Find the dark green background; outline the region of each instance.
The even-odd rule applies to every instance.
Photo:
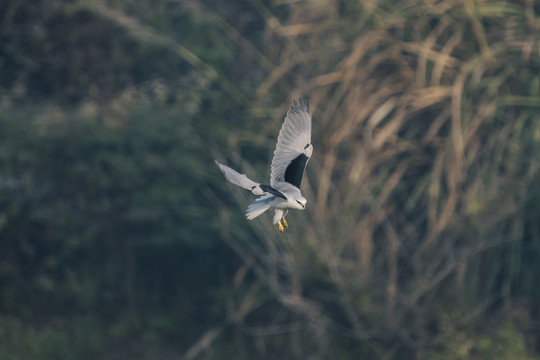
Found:
[[[540,351],[540,186],[540,54],[540,10],[535,2],[429,1],[155,1],[0,1],[0,359],[536,359]],[[248,223],[242,214],[251,197],[226,182],[213,163],[215,157],[261,181],[267,177],[275,139],[291,99],[302,95],[312,99],[314,155],[303,183],[309,210],[289,214],[290,228],[282,235],[270,223],[270,214]]]

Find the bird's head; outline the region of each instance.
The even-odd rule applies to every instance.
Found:
[[[293,203],[295,209],[304,210],[306,205],[307,201],[303,196],[299,195],[295,197],[294,205]]]

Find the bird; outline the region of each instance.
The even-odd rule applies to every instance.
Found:
[[[247,220],[253,220],[270,209],[274,209],[273,224],[278,226],[279,231],[283,232],[289,225],[285,219],[289,209],[305,210],[307,201],[301,194],[300,187],[306,166],[313,153],[313,146],[311,142],[311,135],[312,121],[309,102],[299,97],[298,101],[294,100],[289,108],[279,133],[276,146],[271,164],[270,179],[270,185],[258,183],[248,178],[246,174],[241,174],[229,167],[220,163],[216,159],[215,162],[228,181],[242,188],[249,190],[259,197],[249,205],[246,211]]]

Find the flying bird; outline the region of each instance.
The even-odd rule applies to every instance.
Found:
[[[274,155],[271,165],[270,185],[261,184],[251,180],[245,174],[241,174],[227,166],[215,161],[227,180],[236,185],[250,191],[259,197],[247,207],[246,216],[248,220],[252,220],[270,209],[274,209],[273,225],[278,224],[278,229],[283,232],[289,225],[285,219],[289,209],[305,210],[307,200],[300,193],[301,181],[308,161],[312,155],[313,149],[311,142],[311,117],[309,103],[301,98],[297,101],[293,100],[280,130]]]

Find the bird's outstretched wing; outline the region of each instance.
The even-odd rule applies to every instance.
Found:
[[[253,194],[258,195],[272,194],[273,195],[282,198],[286,200],[287,199],[285,195],[279,191],[270,186],[262,184],[257,183],[248,178],[245,174],[241,174],[227,166],[224,165],[215,160],[216,164],[222,172],[227,180],[236,185],[245,189],[250,190]]]
[[[309,107],[309,103],[299,98],[298,102],[293,100],[279,134],[278,139],[271,166],[270,184],[275,187],[278,182],[287,182],[300,189],[300,186],[306,164],[311,156],[313,149],[311,142],[311,116]]]

